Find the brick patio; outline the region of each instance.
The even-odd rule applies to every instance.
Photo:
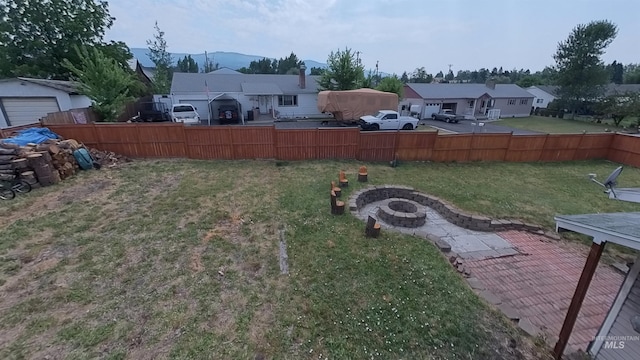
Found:
[[[500,298],[503,304],[507,304],[518,310],[521,318],[526,318],[534,325],[546,333],[550,344],[555,344],[581,272],[586,260],[587,251],[586,247],[552,241],[543,236],[516,231],[498,233],[503,238],[513,244],[523,255],[490,259],[467,261],[466,265],[471,271],[472,276],[480,280],[486,289]],[[579,315],[568,344],[571,348],[585,350],[599,328],[625,277],[611,267],[600,263],[597,269]]]

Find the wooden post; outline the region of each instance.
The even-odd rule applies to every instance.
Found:
[[[590,283],[597,267],[600,258],[604,248],[605,242],[598,244],[594,242],[592,245],[584,267],[579,280],[566,316],[560,333],[558,341],[555,346],[553,352],[554,359],[560,360],[564,351],[578,316],[583,301],[586,295]]]
[[[368,175],[366,166],[362,166],[359,168],[358,177],[358,181],[361,182],[367,182],[368,180]]]
[[[367,238],[368,237],[376,238],[379,236],[380,232],[380,224],[376,222],[375,218],[369,215],[365,230],[365,234]]]

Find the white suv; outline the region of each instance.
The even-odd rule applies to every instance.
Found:
[[[173,103],[170,113],[171,118],[173,122],[181,122],[185,124],[198,124],[200,121],[200,117],[194,106],[190,104],[184,103],[174,104]]]

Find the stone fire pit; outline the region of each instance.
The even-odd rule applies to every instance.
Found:
[[[426,212],[422,205],[410,200],[398,198],[390,198],[383,202],[378,209],[377,214],[380,219],[393,226],[398,226],[410,228],[415,228],[424,225],[426,221]]]

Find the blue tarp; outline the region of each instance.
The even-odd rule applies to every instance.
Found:
[[[50,139],[58,139],[59,136],[47,128],[35,128],[35,127],[18,131],[18,134],[13,137],[6,139],[0,140],[3,142],[16,144],[22,146],[24,146],[30,143],[40,144]]]

